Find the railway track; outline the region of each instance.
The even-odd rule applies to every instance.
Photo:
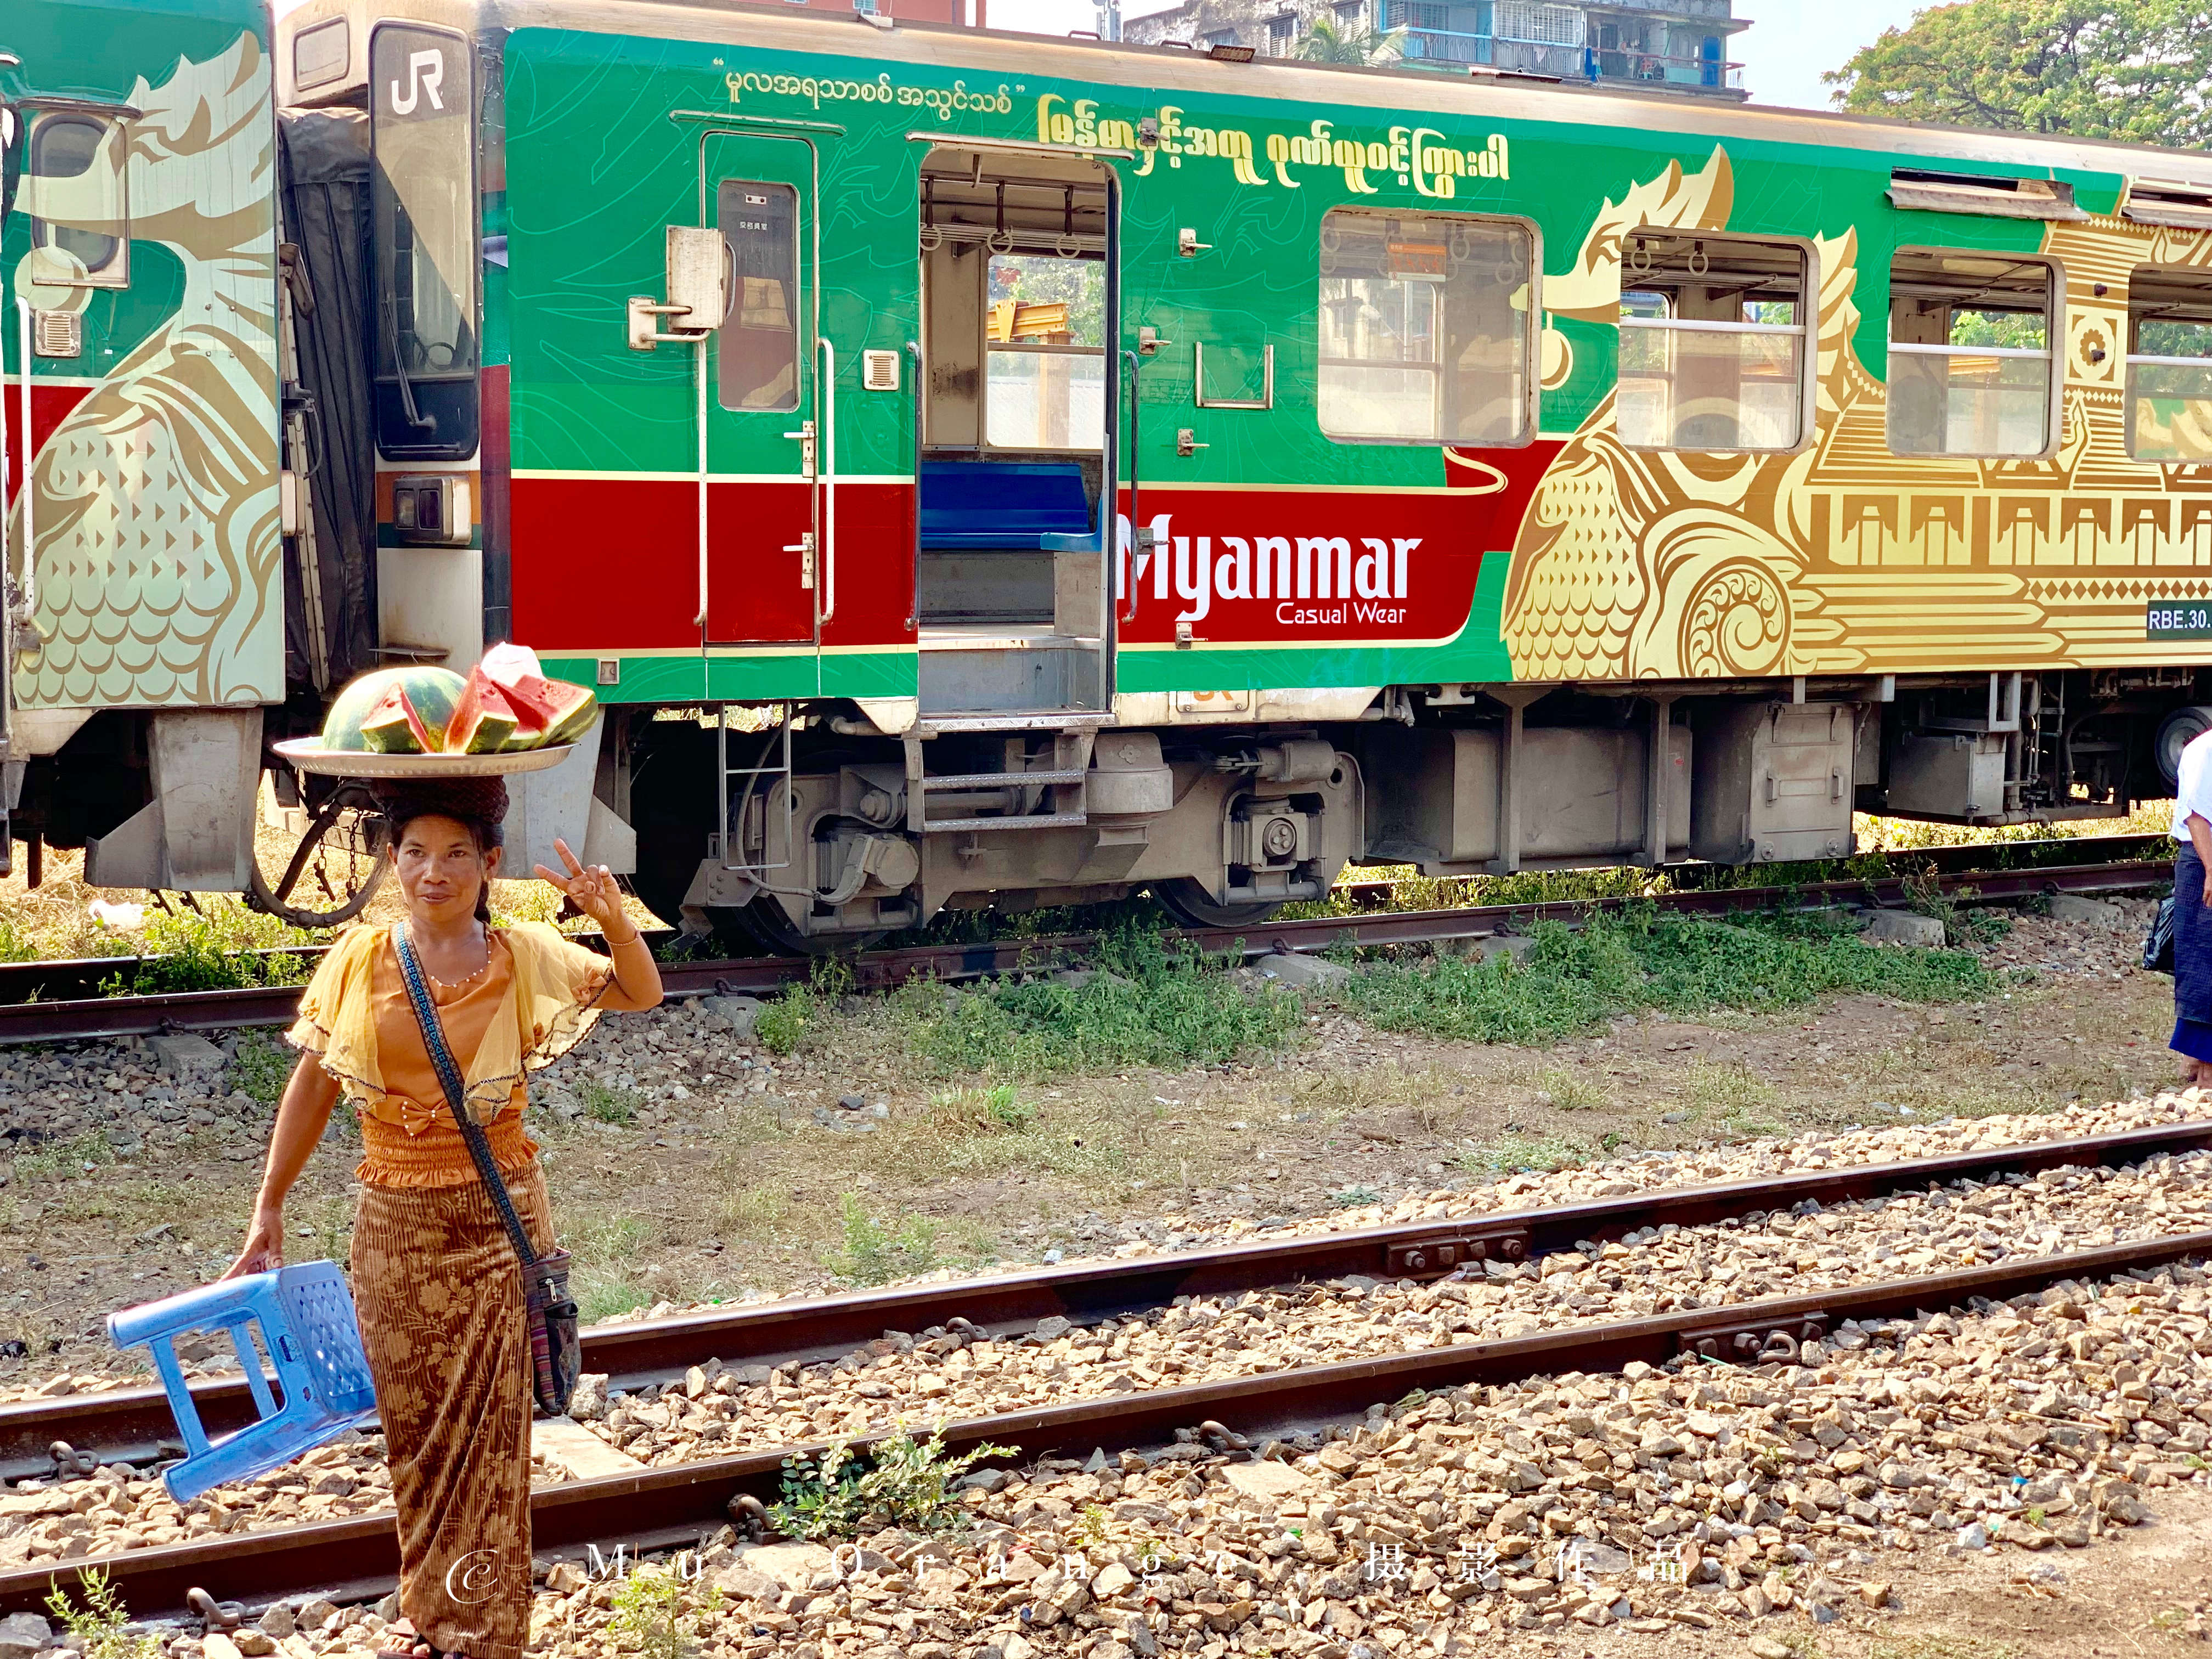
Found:
[[[632,1387],[669,1377],[708,1358],[781,1366],[830,1357],[888,1328],[912,1332],[963,1320],[1000,1335],[1055,1312],[1080,1325],[1195,1293],[1213,1297],[1358,1272],[1388,1279],[1432,1276],[1470,1261],[1520,1261],[1665,1226],[1698,1228],[1765,1213],[2061,1169],[2122,1165],[2212,1146],[2212,1123],[2195,1122],[2074,1140],[2030,1143],[1909,1162],[1865,1165],[1457,1219],[773,1306],[588,1332],[586,1362]],[[1253,1439],[1304,1431],[1413,1392],[1662,1362],[1688,1351],[1756,1364],[1836,1325],[2147,1270],[2212,1253],[2212,1231],[2191,1231],[1816,1291],[1319,1364],[992,1413],[949,1426],[945,1439],[955,1450],[986,1441],[1013,1447],[1023,1459],[1139,1449],[1209,1423]],[[179,1611],[195,1586],[222,1598],[261,1601],[316,1592],[340,1600],[380,1593],[392,1583],[397,1550],[387,1512],[307,1525],[211,1537],[0,1573],[0,1612],[35,1607],[57,1566],[102,1565],[140,1616]],[[532,1497],[536,1552],[547,1560],[581,1556],[588,1544],[648,1549],[690,1542],[727,1520],[737,1499],[775,1498],[789,1445],[738,1455],[698,1459],[541,1488]],[[157,1395],[137,1392],[0,1407],[9,1454],[20,1457],[42,1436],[117,1450],[167,1413]],[[243,1384],[202,1383],[203,1414],[219,1421]]]
[[[1274,921],[1238,928],[1185,929],[1170,935],[1211,952],[1240,951],[1248,958],[1265,954],[1476,940],[1546,920],[1567,921],[1637,903],[1672,914],[1714,915],[1850,902],[1893,907],[1907,902],[1923,881],[1949,895],[1972,888],[1975,902],[2014,902],[2051,894],[2137,891],[2171,878],[2171,860],[2132,858],[2101,862],[1998,870],[1937,870],[1923,876],[1841,879],[1794,885],[1700,889],[1631,899],[1564,900]],[[0,968],[0,994],[39,999],[0,1003],[0,1043],[95,1039],[289,1024],[296,1002],[297,987],[259,988],[127,996],[48,997],[45,990],[77,988],[94,967],[112,976],[137,958],[112,962],[10,964]],[[951,983],[1079,962],[1096,943],[1090,935],[1072,934],[864,951],[848,959],[857,988],[887,988],[921,977]],[[769,993],[808,977],[812,964],[801,957],[750,957],[664,963],[663,984],[671,997]]]

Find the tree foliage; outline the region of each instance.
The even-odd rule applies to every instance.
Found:
[[[1297,45],[1295,55],[1303,61],[1355,66],[1380,65],[1395,64],[1403,55],[1404,32],[1397,29],[1378,35],[1370,27],[1340,25],[1327,16],[1316,19]]]
[[[1846,110],[1927,122],[2114,139],[2177,147],[2202,147],[2212,135],[2205,97],[2212,79],[2212,5],[2176,0],[1966,0],[1920,11],[1908,27],[1890,29],[1825,78],[1835,103]]]

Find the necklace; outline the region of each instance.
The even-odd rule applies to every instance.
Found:
[[[434,986],[449,990],[459,989],[482,977],[491,965],[492,953],[488,935],[484,942],[485,958],[483,965],[471,974],[459,980],[449,981],[441,979],[428,969],[427,963],[423,963],[423,972]]]

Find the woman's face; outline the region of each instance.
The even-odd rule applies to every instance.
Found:
[[[456,819],[425,815],[410,820],[403,832],[396,857],[397,872],[410,913],[427,921],[447,922],[473,915],[483,885],[497,872],[501,854],[499,848],[480,852],[468,829]]]

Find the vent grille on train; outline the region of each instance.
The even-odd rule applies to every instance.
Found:
[[[2090,216],[2075,203],[2071,184],[2039,179],[1952,173],[1929,170],[1900,168],[1893,170],[1888,196],[1897,208],[2049,221],[2079,221]]]
[[[865,390],[878,392],[897,391],[900,377],[898,352],[884,349],[868,349],[862,352],[862,383]]]

